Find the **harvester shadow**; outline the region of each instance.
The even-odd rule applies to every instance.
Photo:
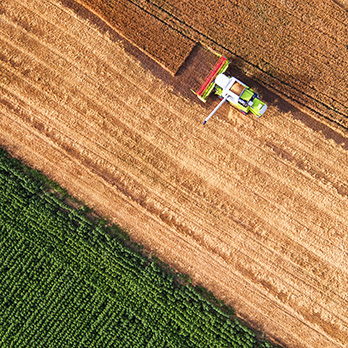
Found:
[[[237,78],[257,92],[260,96],[262,101],[264,101],[267,105],[272,106],[276,106],[281,113],[292,113],[290,114],[296,113],[299,109],[266,87],[261,83],[257,82],[262,80],[262,76],[255,75],[249,76],[245,75],[240,69],[233,66],[233,60],[226,74],[228,74]]]
[[[281,96],[281,92],[277,94],[257,81],[262,81],[262,76],[253,75],[249,77],[244,74],[241,70],[233,67],[233,60],[227,73],[231,74],[245,83],[260,94],[261,100],[265,102],[269,106],[276,107],[279,111],[279,116],[284,113],[288,113],[294,120],[298,120],[309,128],[324,135],[326,139],[334,141],[348,151],[348,139],[320,121],[304,111],[303,111]],[[295,79],[303,82],[303,87],[308,86],[308,90],[310,87],[310,79],[303,76],[297,76]],[[267,112],[262,117],[267,120]]]

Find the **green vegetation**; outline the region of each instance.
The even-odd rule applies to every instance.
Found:
[[[269,343],[259,339],[255,334],[237,320],[225,306],[200,289],[188,284],[184,287],[186,276],[179,277],[159,263],[141,254],[140,249],[136,250],[126,240],[123,233],[115,226],[110,227],[104,221],[92,217],[91,212],[84,207],[77,209],[68,205],[66,192],[50,182],[39,173],[29,169],[0,149],[0,347],[132,347],[210,347],[272,347]]]

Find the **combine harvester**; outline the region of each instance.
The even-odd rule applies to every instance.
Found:
[[[245,115],[250,111],[258,117],[262,117],[268,106],[259,99],[259,95],[250,88],[234,77],[229,77],[223,74],[227,69],[230,63],[225,57],[221,56],[216,64],[209,74],[208,76],[197,92],[192,91],[204,102],[206,102],[207,98],[215,88],[215,94],[217,94],[222,101],[217,106],[204,121],[203,126],[211,118],[224,102],[228,101],[237,108]]]

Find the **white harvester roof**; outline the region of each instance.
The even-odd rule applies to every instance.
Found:
[[[219,74],[216,78],[215,82],[216,84],[217,85],[223,89],[222,96],[223,97],[227,96],[228,94],[227,100],[235,104],[237,104],[240,96],[244,91],[246,87],[246,85],[234,77],[230,78],[223,74]]]

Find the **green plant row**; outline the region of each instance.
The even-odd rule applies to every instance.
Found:
[[[66,196],[63,190],[59,189],[38,173],[26,167],[0,148],[0,347],[7,347],[196,347],[271,347],[270,343],[263,340],[238,320],[220,304],[211,300],[202,290],[188,284],[184,286],[173,272],[169,272],[126,242],[118,228],[91,217],[89,210],[84,207],[77,209],[66,203]]]

